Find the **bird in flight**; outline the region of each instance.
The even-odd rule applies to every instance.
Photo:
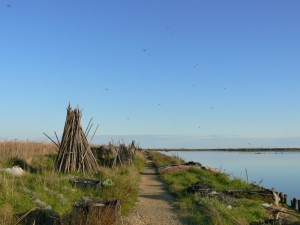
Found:
[[[143,51],[145,54],[150,55],[150,54],[146,48],[144,48]]]

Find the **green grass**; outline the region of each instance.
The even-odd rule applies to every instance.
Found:
[[[255,221],[259,221],[270,218],[270,215],[266,212],[262,206],[263,200],[273,201],[269,198],[261,198],[257,195],[252,195],[239,194],[236,197],[224,195],[223,200],[219,198],[214,198],[198,195],[200,194],[187,193],[186,188],[199,181],[206,183],[213,190],[241,190],[258,188],[239,179],[232,179],[226,174],[218,172],[214,173],[204,169],[198,168],[194,168],[186,171],[163,173],[160,176],[164,183],[166,183],[169,190],[176,198],[176,205],[184,221],[185,221],[189,224],[202,224],[211,225],[215,224],[224,225],[231,225],[236,224],[243,225]],[[174,164],[175,160],[177,162],[178,158],[171,157],[155,152],[150,153],[156,167]],[[216,191],[220,193],[222,191]]]
[[[155,163],[156,168],[157,168],[169,165],[175,165],[182,164],[184,161],[178,157],[172,157],[158,153],[159,152],[151,152],[151,157],[152,159]]]
[[[11,167],[17,163],[24,162],[28,171],[25,176],[19,177],[14,177],[4,172],[0,172],[0,224],[10,225],[16,223],[16,219],[14,215],[21,213],[27,212],[37,207],[37,199],[49,205],[63,218],[68,218],[72,210],[74,202],[81,201],[83,196],[90,197],[97,199],[116,199],[120,200],[121,206],[121,214],[126,215],[132,208],[137,199],[139,189],[140,173],[144,169],[145,159],[143,153],[138,153],[131,165],[126,165],[114,168],[115,169],[101,167],[99,172],[93,176],[83,175],[78,173],[68,174],[64,174],[58,173],[53,171],[55,157],[47,155],[42,155],[34,157],[31,156],[30,163],[25,162],[27,160],[14,157],[8,158],[1,160],[2,167]],[[70,176],[94,178],[102,180],[110,179],[113,181],[113,185],[94,190],[84,190],[78,187],[74,187],[69,181]]]

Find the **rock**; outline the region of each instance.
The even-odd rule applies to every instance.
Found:
[[[12,175],[13,176],[19,177],[24,175],[25,173],[25,171],[21,168],[18,166],[14,166],[11,168],[7,168],[3,169],[4,171]]]

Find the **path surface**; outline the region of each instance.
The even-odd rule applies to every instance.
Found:
[[[124,221],[124,224],[129,225],[180,225],[182,224],[177,216],[173,207],[174,199],[164,188],[164,184],[160,181],[156,173],[151,160],[147,159],[144,173],[142,173],[140,192],[138,201],[132,212]]]

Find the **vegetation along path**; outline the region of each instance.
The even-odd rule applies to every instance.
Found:
[[[140,225],[138,224],[147,225],[178,225],[182,224],[179,219],[172,205],[174,203],[174,199],[164,188],[164,184],[160,181],[158,176],[155,171],[152,161],[148,158],[147,158],[145,170],[142,174],[140,191],[139,195],[139,199],[134,208],[132,212],[124,222],[124,224],[129,225]]]

